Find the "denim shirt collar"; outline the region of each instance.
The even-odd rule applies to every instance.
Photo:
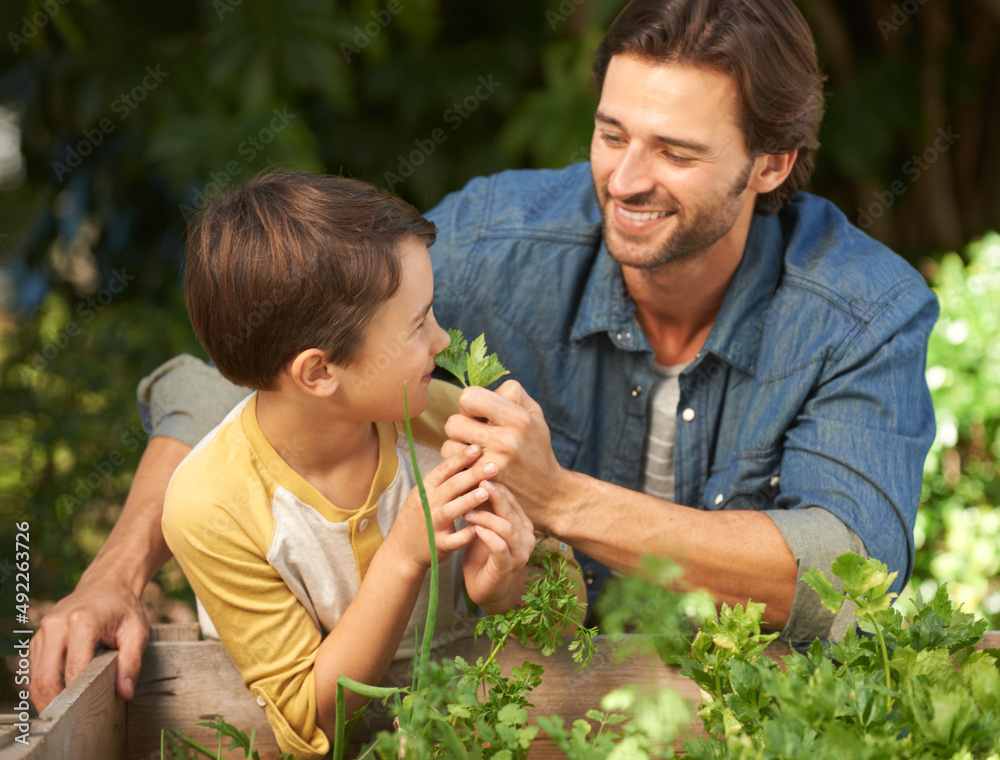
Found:
[[[574,344],[595,333],[604,332],[615,335],[626,332],[643,337],[633,342],[632,350],[652,350],[635,319],[631,302],[627,297],[620,265],[610,256],[602,235],[602,241],[593,267],[587,281],[570,337]]]
[[[754,214],[744,254],[727,290],[722,306],[701,353],[711,353],[752,375],[755,370],[767,310],[772,300],[780,278],[783,244],[781,227],[777,217]],[[653,350],[636,320],[631,303],[627,296],[620,266],[610,255],[603,240],[586,285],[571,335],[574,344],[595,333],[607,332],[620,347],[633,350]],[[623,341],[622,334],[632,334],[636,339]]]

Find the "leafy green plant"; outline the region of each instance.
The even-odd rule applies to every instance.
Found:
[[[228,750],[243,749],[245,759],[260,760],[260,755],[254,745],[255,733],[250,735],[230,724],[220,716],[216,716],[213,721],[197,723],[198,726],[214,729],[218,742],[218,749],[214,752],[177,729],[166,729],[161,732],[160,758],[170,757],[174,760],[196,760],[200,756],[219,759],[223,757],[223,738],[231,739]],[[298,756],[287,753],[279,753],[278,760],[294,760]]]
[[[988,618],[992,629],[1000,629],[1000,509],[1000,475],[996,466],[1000,458],[1000,346],[997,342],[1000,325],[1000,234],[992,232],[966,246],[963,258],[954,253],[944,256],[930,278],[941,307],[941,316],[929,340],[926,378],[932,394],[938,433],[926,461],[921,499],[915,530],[916,555],[913,575],[897,606],[919,597],[932,598],[939,587],[948,584],[952,598],[968,610]]]
[[[804,576],[831,611],[849,601],[856,604],[861,635],[851,627],[842,641],[825,646],[817,639],[805,655],[795,652],[782,658],[783,667],[761,655],[763,640],[759,633],[760,606],[722,608],[717,625],[703,625],[699,635],[711,636],[711,643],[694,644],[686,670],[707,692],[700,711],[709,737],[684,745],[689,757],[754,759],[815,758],[995,758],[1000,756],[1000,678],[995,651],[972,651],[986,629],[986,621],[955,609],[944,588],[907,620],[891,604],[891,576],[881,562],[845,553],[830,568],[842,583],[839,591],[824,574],[812,571]]]
[[[495,353],[486,355],[485,335],[481,334],[470,346],[460,330],[449,328],[447,331],[451,339],[450,345],[435,357],[436,364],[454,375],[465,388],[472,385],[485,387],[509,372],[500,363]]]

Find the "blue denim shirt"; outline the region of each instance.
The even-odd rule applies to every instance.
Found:
[[[857,229],[827,200],[799,193],[779,215],[753,217],[744,257],[729,286],[721,310],[699,356],[681,374],[675,448],[676,502],[700,509],[763,509],[774,519],[804,571],[802,543],[823,544],[823,535],[803,540],[792,516],[811,506],[826,510],[863,541],[863,549],[899,573],[892,587],[898,593],[912,572],[914,524],[925,458],[936,429],[925,373],[927,338],[937,317],[937,300],[916,271],[902,259]],[[431,251],[435,276],[435,313],[440,325],[460,327],[469,338],[485,332],[487,343],[544,410],[560,465],[629,488],[637,488],[653,377],[653,353],[627,299],[620,268],[607,253],[589,166],[586,162],[556,171],[515,171],[473,180],[427,214],[441,230]]]

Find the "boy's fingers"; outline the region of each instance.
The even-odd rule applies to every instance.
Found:
[[[502,517],[484,510],[474,510],[466,513],[465,519],[473,525],[487,529],[499,536],[506,544],[510,542],[513,532],[513,528],[510,522]]]
[[[428,488],[428,495],[433,504],[443,504],[456,499],[462,495],[472,491],[483,481],[491,477],[497,473],[498,469],[494,463],[477,462],[469,469],[454,473],[448,479],[436,486],[428,486],[425,479],[425,484]],[[433,489],[433,496],[430,494]]]
[[[488,500],[489,494],[484,488],[475,488],[475,489],[459,496],[447,502],[440,507],[434,510],[432,517],[437,530],[444,526],[453,524],[455,520],[477,506]]]
[[[490,492],[490,502],[496,513],[504,517],[512,523],[516,523],[523,529],[525,528],[533,532],[534,527],[531,521],[524,512],[517,500],[509,490],[502,484],[486,481],[480,484]]]
[[[451,553],[466,546],[476,538],[475,526],[470,525],[458,531],[442,535],[436,535],[435,538],[436,547],[439,552]]]
[[[481,454],[481,449],[476,444],[459,447],[452,455],[447,457],[424,477],[425,489],[437,488],[457,474],[467,469],[472,462]]]
[[[481,525],[474,526],[476,532],[476,536],[481,539],[494,557],[502,557],[509,558],[511,554],[507,542],[499,535],[491,529]]]

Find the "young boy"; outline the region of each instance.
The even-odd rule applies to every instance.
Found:
[[[264,708],[283,751],[310,757],[327,753],[334,728],[336,680],[339,674],[377,685],[398,650],[405,657],[426,614],[429,544],[404,432],[404,385],[420,466],[430,504],[440,567],[440,599],[436,630],[453,636],[467,621],[461,588],[487,614],[518,604],[535,540],[530,521],[504,486],[490,482],[497,466],[481,462],[475,446],[442,461],[439,452],[447,417],[458,410],[456,388],[431,378],[435,357],[450,341],[433,316],[433,276],[427,248],[434,240],[436,228],[402,200],[353,179],[295,173],[259,176],[208,207],[190,229],[184,291],[194,331],[220,372],[235,384],[254,389],[180,464],[167,491],[163,520],[165,537],[250,691]],[[365,700],[348,691],[348,716]]]

